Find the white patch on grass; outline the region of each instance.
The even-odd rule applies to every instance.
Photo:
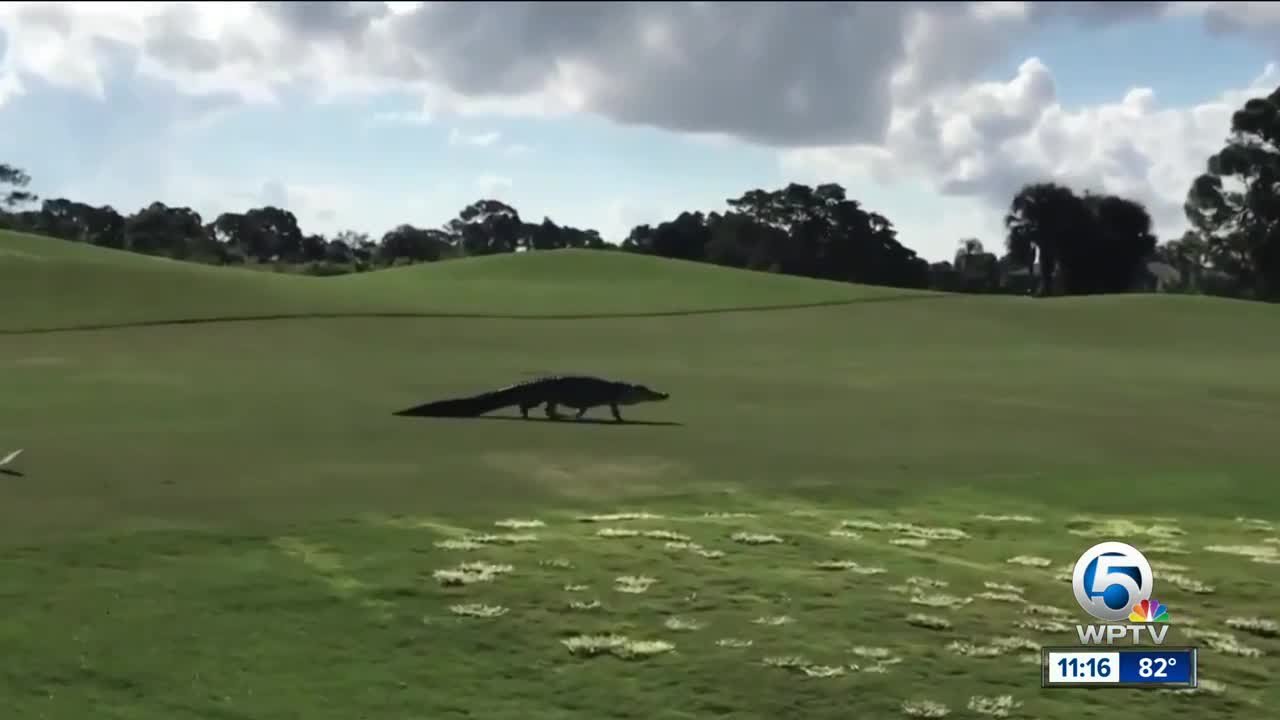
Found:
[[[615,590],[621,592],[635,594],[643,593],[647,591],[651,585],[657,582],[656,578],[644,576],[620,576],[615,579]]]
[[[806,658],[799,656],[767,656],[761,659],[761,663],[766,666],[787,669],[799,669],[812,664]]]
[[[508,608],[500,606],[494,606],[474,603],[472,604],[460,604],[450,605],[449,610],[454,614],[471,617],[490,618],[501,616],[509,612]]]
[[[894,538],[889,540],[890,544],[898,546],[911,547],[919,549],[928,546],[929,540],[922,538]]]
[[[665,519],[665,516],[644,512],[622,512],[624,513],[598,514],[576,517],[579,522],[593,523],[638,520],[658,520]]]
[[[1023,613],[1029,615],[1034,615],[1048,617],[1057,620],[1065,620],[1069,619],[1073,616],[1069,611],[1055,606],[1042,604],[1029,604],[1023,608]]]
[[[1007,558],[1006,563],[1040,568],[1048,567],[1053,563],[1050,559],[1038,556],[1028,555],[1019,555],[1008,559]]]
[[[602,604],[597,600],[592,600],[587,602],[579,601],[571,601],[568,603],[568,607],[573,610],[583,611],[602,608]]]
[[[869,660],[873,660],[882,665],[889,665],[901,662],[901,658],[895,656],[890,648],[881,647],[855,646],[850,651],[855,655]]]
[[[730,537],[733,541],[745,544],[753,545],[780,544],[785,542],[783,538],[774,534],[768,534],[744,532],[735,532]]]
[[[874,521],[866,520],[845,520],[840,523],[841,528],[869,531],[884,531],[890,529],[885,525]]]
[[[626,636],[615,634],[608,635],[579,635],[559,641],[575,656],[593,657],[604,654],[611,654],[623,659],[640,659],[654,655],[669,652],[675,648],[673,644],[661,641],[632,640]]]
[[[602,528],[596,532],[596,536],[608,538],[630,538],[639,536],[640,532],[636,530],[619,528]]]
[[[1236,517],[1235,521],[1246,526],[1247,529],[1251,530],[1269,532],[1274,532],[1276,528],[1272,522],[1264,519],[1244,517]]]
[[[779,626],[794,623],[794,618],[786,615],[778,616],[766,616],[758,617],[750,622],[756,624],[774,626]]]
[[[997,602],[1013,603],[1016,604],[1024,603],[1027,601],[1020,594],[1009,592],[996,592],[984,591],[975,595],[976,598]]]
[[[1280,546],[1265,545],[1215,545],[1207,546],[1203,549],[1211,552],[1235,555],[1248,558],[1255,562],[1270,564],[1280,564]]]
[[[715,550],[709,550],[698,543],[685,540],[672,540],[664,543],[664,550],[671,552],[690,552],[705,558],[712,559],[722,558],[725,554],[721,551]]]
[[[573,569],[573,565],[567,558],[553,558],[551,559],[539,561],[540,566],[558,569]]]
[[[912,613],[907,616],[906,621],[909,625],[935,630],[946,630],[952,628],[952,623],[947,619],[936,616],[918,613]]]
[[[511,545],[537,542],[539,537],[535,534],[525,533],[502,533],[500,534],[483,534],[471,536],[464,539],[477,543],[487,545]]]
[[[608,635],[578,635],[559,641],[568,649],[571,654],[589,657],[607,653],[625,644],[628,640],[625,636],[614,634]]]
[[[1112,519],[1100,520],[1084,517],[1076,517],[1068,522],[1068,532],[1074,535],[1093,538],[1106,538],[1110,539],[1143,536],[1151,538],[1168,540],[1186,534],[1183,530],[1172,525],[1162,524],[1145,525],[1124,519]]]
[[[957,608],[967,605],[972,602],[972,598],[964,597],[959,597],[951,595],[938,593],[934,594],[916,593],[910,597],[909,601],[914,604],[930,607]]]
[[[500,575],[512,572],[514,568],[510,565],[475,562],[471,563],[463,563],[455,568],[433,571],[433,577],[441,584],[447,586],[458,586],[484,582],[490,582]]]
[[[686,535],[676,532],[668,530],[647,530],[640,533],[643,537],[651,539],[656,539],[677,542],[691,542],[692,538]]]
[[[928,589],[945,588],[949,586],[949,582],[945,580],[937,579],[921,576],[912,576],[907,578],[906,584],[915,587]]]
[[[757,517],[755,513],[743,512],[704,512],[703,517],[707,519],[713,519],[717,520],[728,519],[752,519]]]
[[[922,526],[910,523],[891,523],[888,528],[913,538],[935,541],[954,541],[967,539],[971,536],[962,530],[948,527],[932,527]]]
[[[563,590],[567,592],[580,592],[588,590],[589,586],[585,585],[571,584],[567,584],[563,586]]]
[[[836,666],[814,665],[801,667],[801,671],[808,677],[823,678],[837,677],[845,674],[844,668]]]
[[[858,540],[862,539],[863,535],[855,531],[842,528],[837,528],[829,531],[828,535],[832,537],[836,537],[844,539]]]
[[[658,640],[629,640],[621,646],[612,650],[615,655],[623,660],[644,659],[652,656],[670,652],[675,649],[675,645],[669,642]]]
[[[967,707],[974,712],[1001,718],[1008,717],[1010,712],[1022,706],[1022,702],[1016,701],[1011,695],[993,696],[973,696],[969,699]]]
[[[1189,638],[1202,640],[1205,646],[1217,652],[1238,657],[1255,658],[1263,656],[1265,653],[1260,649],[1240,644],[1237,638],[1231,634],[1217,631],[1194,628],[1184,628],[1182,633]]]
[[[814,565],[817,569],[835,571],[844,571],[862,575],[875,575],[887,572],[884,568],[867,566],[863,566],[854,561],[848,560],[828,560],[824,561],[815,561]]]
[[[1041,646],[1030,639],[1017,636],[994,638],[990,643],[983,645],[960,641],[955,641],[947,645],[946,649],[963,656],[988,658],[1001,656],[1027,650],[1038,650]]]
[[[1190,555],[1189,551],[1185,549],[1179,544],[1166,542],[1167,543],[1156,543],[1144,548],[1144,554],[1150,554],[1183,555]]]
[[[696,631],[705,627],[705,623],[692,619],[675,616],[667,618],[664,624],[665,627],[674,631]]]
[[[984,587],[990,590],[1012,593],[1021,594],[1025,593],[1025,588],[1020,586],[1007,583],[992,582],[984,582]]]
[[[1160,575],[1167,573],[1181,573],[1190,572],[1192,569],[1187,566],[1174,563],[1162,562],[1155,562],[1151,564],[1153,572]]]
[[[1210,594],[1216,591],[1215,587],[1206,584],[1180,573],[1165,573],[1160,576],[1161,582],[1168,582],[1181,589],[1198,594]]]
[[[537,519],[524,520],[524,519],[507,518],[493,522],[495,526],[511,529],[525,529],[541,527],[545,527],[545,522]]]
[[[923,718],[943,718],[950,714],[950,709],[944,704],[929,700],[916,700],[903,702],[901,709],[904,714],[910,717]]]
[[[1038,523],[1043,522],[1038,518],[1026,515],[992,515],[983,513],[976,516],[976,519],[983,521],[999,523]]]
[[[484,547],[482,544],[469,539],[448,539],[439,541],[433,544],[438,548],[450,550],[472,550]]]
[[[724,638],[716,641],[716,645],[720,647],[734,648],[738,648],[738,649],[751,647],[753,645],[753,641],[748,639]]]
[[[1273,638],[1280,635],[1280,625],[1273,620],[1256,617],[1230,617],[1224,623],[1229,627],[1263,637]]]

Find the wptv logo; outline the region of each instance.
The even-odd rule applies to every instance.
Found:
[[[1152,598],[1154,579],[1150,564],[1143,554],[1132,546],[1121,542],[1104,542],[1091,547],[1080,556],[1075,566],[1072,584],[1076,600],[1088,614],[1108,624],[1076,625],[1081,645],[1100,644],[1112,645],[1129,636],[1134,645],[1141,644],[1145,632],[1153,643],[1162,645],[1168,632],[1170,619],[1167,607]]]

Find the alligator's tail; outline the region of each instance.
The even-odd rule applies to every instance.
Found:
[[[439,417],[476,417],[500,408],[515,405],[518,388],[510,387],[473,396],[436,401],[399,411],[394,414],[400,416]]]

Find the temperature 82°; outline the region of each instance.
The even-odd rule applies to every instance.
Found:
[[[1121,683],[1181,684],[1190,682],[1193,672],[1192,666],[1194,662],[1192,653],[1187,651],[1153,651],[1124,653],[1121,660]]]

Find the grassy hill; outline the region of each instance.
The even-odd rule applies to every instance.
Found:
[[[1114,717],[1136,706],[1153,715],[1260,719],[1274,716],[1280,640],[1250,618],[1277,619],[1280,505],[1273,488],[1280,461],[1280,312],[1268,305],[1184,297],[1136,296],[1041,300],[925,294],[809,281],[617,254],[568,252],[476,259],[323,280],[193,266],[23,236],[0,236],[0,449],[26,447],[13,475],[0,475],[0,648],[0,718],[568,717],[904,717],[903,702],[938,701],[955,717],[982,718],[986,700],[1009,695],[1014,718]],[[1156,565],[1156,596],[1172,610],[1171,643],[1202,646],[1200,693],[1040,691],[1035,646],[1073,643],[1081,613],[1062,574],[1089,545],[1104,539],[1133,541]],[[623,410],[636,424],[400,418],[391,412],[431,399],[479,391],[541,372],[584,371],[643,382],[673,394],[668,403]],[[763,312],[557,319],[547,316],[671,312],[877,299]],[[589,658],[572,637],[614,635],[672,645],[621,645]],[[311,318],[141,326],[145,322],[290,314]],[[378,312],[422,313],[423,317],[313,317]]]
[[[714,310],[750,306],[793,306],[928,293],[817,281],[764,273],[747,273],[714,266],[618,253],[572,250],[495,256],[406,267],[327,279],[202,265],[0,231],[0,286],[5,287],[7,302],[0,306],[0,331],[274,316],[371,315],[459,315],[564,316],[642,314]]]

